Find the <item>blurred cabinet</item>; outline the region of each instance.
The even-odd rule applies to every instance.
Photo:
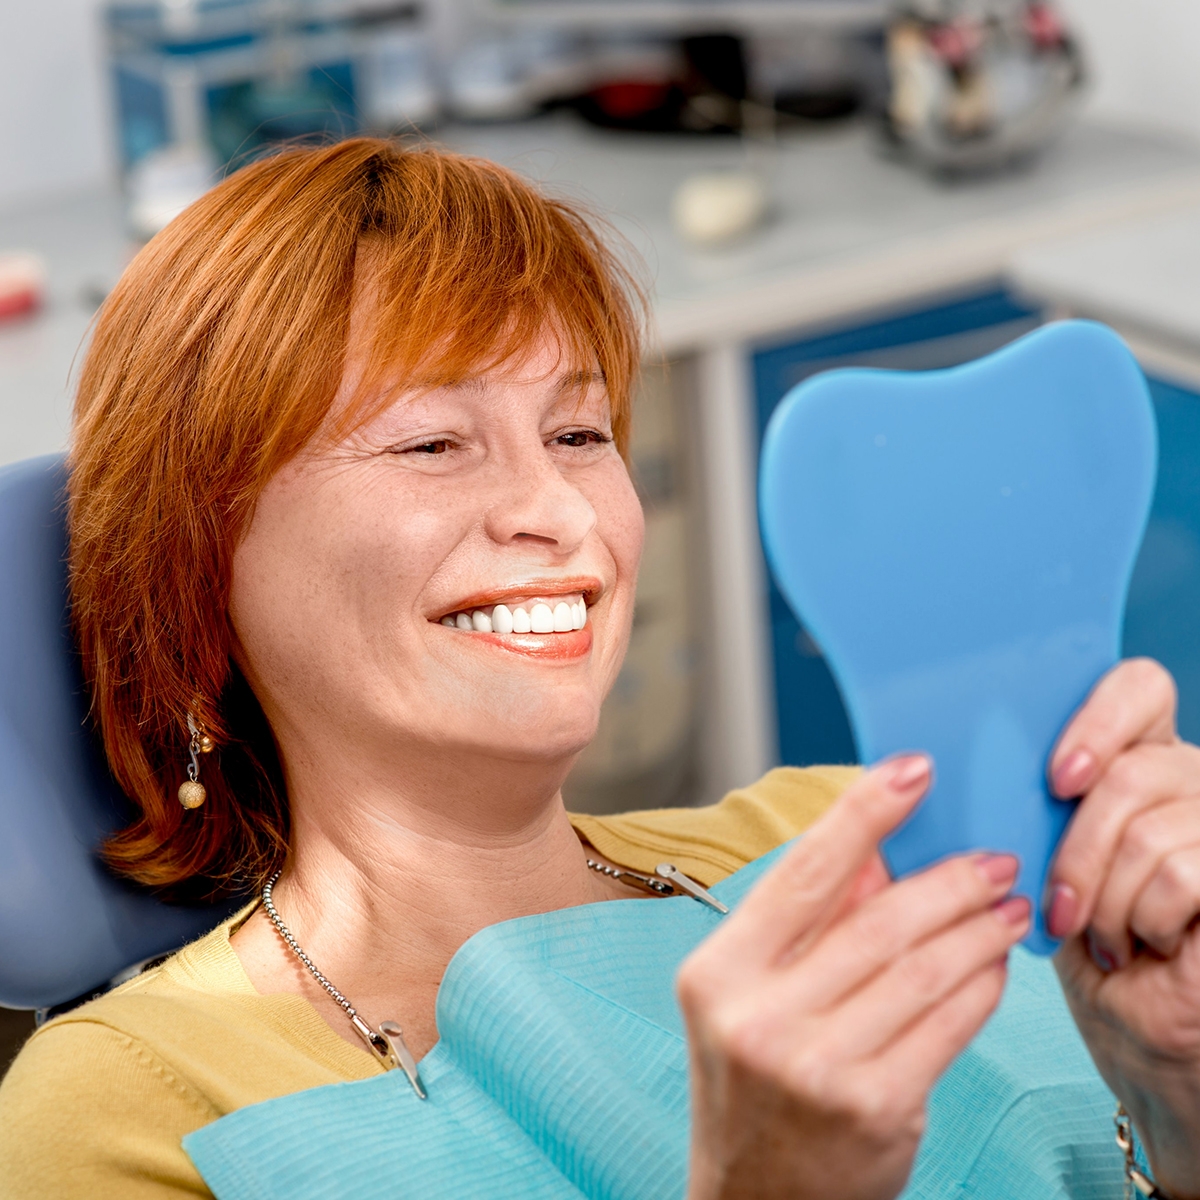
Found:
[[[603,709],[597,736],[577,764],[563,792],[569,809],[599,813],[690,803],[694,776],[697,662],[691,576],[697,535],[681,405],[681,376],[664,364],[644,367],[635,400],[630,468],[645,510],[646,534],[628,654]]]
[[[1200,393],[1151,377],[1149,382],[1159,431],[1159,464],[1156,490],[1150,520],[1132,579],[1125,621],[1123,651],[1128,656],[1149,656],[1163,663],[1174,675],[1179,691],[1179,732],[1184,739],[1200,743]]]

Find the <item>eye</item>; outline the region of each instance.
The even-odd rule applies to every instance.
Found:
[[[435,455],[445,453],[450,447],[449,439],[439,439],[407,448],[401,453],[409,453]]]
[[[609,443],[610,438],[604,434],[594,430],[576,430],[558,435],[553,441],[557,444],[573,448],[581,448],[590,445]]]

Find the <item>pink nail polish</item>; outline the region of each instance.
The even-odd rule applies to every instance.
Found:
[[[893,790],[903,793],[911,791],[925,785],[929,778],[931,771],[929,759],[923,755],[912,755],[895,760],[892,765],[888,783]]]
[[[1031,906],[1028,898],[1021,896],[1015,896],[1002,901],[995,906],[995,912],[1002,920],[1011,925],[1016,926],[1028,923],[1031,913]]]
[[[1053,782],[1055,793],[1064,798],[1072,798],[1082,794],[1094,769],[1094,758],[1090,751],[1081,749],[1073,752],[1065,759],[1053,773]]]
[[[1047,927],[1052,936],[1059,938],[1065,938],[1076,932],[1075,925],[1079,909],[1078,897],[1071,886],[1059,883],[1053,886],[1047,911]]]
[[[1019,862],[1015,856],[1002,854],[983,856],[976,860],[976,866],[987,882],[996,886],[1010,886],[1015,881],[1019,868]]]

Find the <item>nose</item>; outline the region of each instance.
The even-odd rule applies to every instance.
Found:
[[[541,442],[504,456],[495,466],[497,475],[494,494],[485,515],[486,531],[492,540],[500,544],[528,543],[541,544],[559,555],[568,555],[581,545],[596,525],[596,512],[587,497],[564,476]]]

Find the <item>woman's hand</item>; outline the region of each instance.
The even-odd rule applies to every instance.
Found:
[[[977,855],[951,859],[898,883],[891,883],[877,851],[878,842],[907,816],[928,787],[931,767],[923,756],[890,761],[865,774],[746,897],[736,911],[684,962],[677,984],[689,1033],[693,1086],[693,1134],[689,1200],[837,1196],[842,1200],[881,1200],[898,1195],[908,1177],[925,1123],[925,1099],[935,1081],[986,1020],[1003,992],[1007,951],[1028,929],[1028,901],[1005,897],[1016,878],[1017,862],[1010,856]]]
[[[1179,740],[1175,730],[1175,687],[1168,673],[1152,660],[1123,661],[1101,681],[1065,731],[1050,762],[1052,789],[1063,798],[1083,796],[1052,867],[1047,920],[1052,933],[1066,939],[1056,962],[1067,998],[1102,1075],[1124,1102],[1146,1144],[1159,1184],[1172,1196],[1200,1196],[1200,928],[1200,749]]]

